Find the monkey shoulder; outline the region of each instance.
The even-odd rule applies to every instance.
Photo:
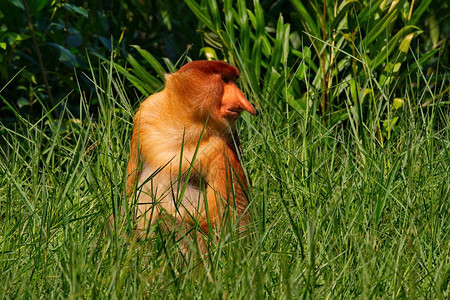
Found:
[[[162,92],[158,92],[147,97],[140,105],[135,115],[134,119],[135,125],[137,120],[138,121],[150,119],[147,117],[152,117],[158,115],[161,109],[161,105],[164,101],[164,95]],[[154,118],[149,118],[152,119]]]

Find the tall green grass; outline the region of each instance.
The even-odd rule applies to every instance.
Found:
[[[419,73],[420,85],[404,88],[403,97],[407,100],[395,113],[400,116],[392,138],[381,144],[374,133],[375,128],[361,124],[348,92],[347,107],[350,120],[326,128],[311,108],[301,111],[260,98],[261,113],[258,117],[244,116],[238,127],[243,144],[246,169],[253,181],[251,207],[254,233],[244,240],[231,236],[223,236],[214,247],[209,257],[184,259],[176,242],[162,233],[138,242],[127,231],[105,233],[104,226],[115,205],[124,203],[123,191],[132,117],[135,110],[130,104],[131,95],[124,93],[124,84],[111,63],[89,75],[96,87],[99,111],[95,118],[89,111],[90,99],[80,98],[81,119],[76,119],[64,107],[60,119],[54,119],[50,112],[32,124],[15,111],[18,125],[13,129],[2,128],[0,188],[0,298],[7,298],[205,298],[372,298],[449,298],[450,267],[449,166],[450,157],[448,99],[439,95],[449,82],[433,89]],[[286,96],[280,93],[273,96],[284,102]],[[426,102],[431,93],[433,102]]]
[[[407,27],[401,37],[384,31],[389,24],[375,22],[383,16],[359,11],[372,18],[364,24],[377,23],[383,32],[373,31],[371,42],[358,35],[347,41],[343,35],[325,35],[319,19],[308,18],[308,12],[296,4],[295,11],[312,30],[305,33],[312,40],[297,43],[295,49],[285,41],[293,32],[282,16],[273,24],[265,24],[263,11],[256,0],[251,11],[243,0],[233,9],[231,1],[224,1],[224,12],[213,2],[185,1],[198,18],[206,43],[204,53],[216,58],[224,58],[241,69],[240,86],[261,111],[256,118],[245,113],[238,124],[246,170],[253,182],[250,210],[252,215],[252,234],[246,237],[225,234],[213,244],[209,255],[193,255],[186,260],[175,237],[160,230],[146,240],[135,240],[132,233],[133,223],[120,218],[112,233],[104,229],[109,216],[126,202],[123,192],[133,115],[136,109],[130,99],[141,98],[163,87],[163,74],[180,66],[166,59],[164,66],[144,49],[136,48],[141,57],[128,56],[129,66],[121,66],[105,59],[88,74],[96,91],[91,95],[80,90],[80,118],[75,117],[60,103],[60,117],[56,120],[48,110],[39,121],[28,121],[12,104],[14,99],[4,99],[17,120],[15,128],[1,126],[0,159],[0,298],[204,298],[208,299],[315,298],[432,298],[445,299],[450,297],[450,166],[448,74],[438,69],[431,75],[424,72],[422,64],[432,57],[439,59],[438,52],[422,54],[399,46],[409,33],[419,34],[415,27]],[[357,18],[354,1],[346,1],[335,22]],[[401,18],[400,3],[388,13],[389,18]],[[390,70],[391,62],[401,62],[402,69]],[[141,94],[127,93],[130,82]],[[383,57],[377,60],[372,57],[374,46]],[[325,57],[343,60],[329,64]],[[409,62],[401,50],[407,49]]]

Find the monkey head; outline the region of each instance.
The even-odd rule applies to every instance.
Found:
[[[255,108],[246,98],[236,85],[235,82],[239,76],[238,69],[223,62],[219,61],[194,61],[185,65],[175,73],[166,75],[166,89],[173,93],[173,97],[169,97],[183,102],[179,109],[183,110],[198,122],[202,122],[211,121],[219,127],[229,127],[239,118],[242,111],[246,111],[253,115],[255,114]]]

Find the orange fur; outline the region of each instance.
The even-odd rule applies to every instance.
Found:
[[[247,195],[248,189],[246,179],[234,143],[234,124],[243,109],[254,115],[256,111],[234,83],[239,74],[237,69],[222,62],[214,61],[196,61],[187,64],[177,72],[166,76],[166,85],[164,90],[149,97],[143,102],[135,115],[130,156],[127,168],[127,196],[137,202],[136,216],[138,220],[138,230],[145,230],[160,218],[170,217],[178,225],[191,227],[197,222],[205,233],[211,228],[218,228],[226,213],[233,218],[240,217],[240,225],[244,226],[249,220],[246,210],[248,203]],[[186,183],[185,193],[181,196],[180,189]]]

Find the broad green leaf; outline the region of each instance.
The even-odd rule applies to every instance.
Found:
[[[409,1],[405,1],[400,9],[400,12],[403,22],[407,23],[406,22],[408,21],[408,17],[410,10],[411,6]]]
[[[67,10],[78,14],[85,17],[86,18],[88,18],[88,12],[82,7],[78,6],[68,3],[64,3],[62,7]]]
[[[393,103],[394,104],[392,104],[395,109],[399,109],[400,108],[404,105],[405,99],[406,98],[394,98]]]
[[[212,31],[215,31],[216,29],[208,13],[203,10],[202,7],[199,6],[195,0],[185,0],[185,2],[189,7],[191,10],[204,25]]]
[[[334,17],[330,27],[332,28],[336,28],[337,30],[341,30],[341,28],[345,25],[341,23],[348,23],[345,20],[348,13],[353,7],[353,5],[359,5],[359,1],[357,0],[347,0],[342,2],[339,6],[338,10],[338,14]]]
[[[412,39],[416,33],[417,32],[415,32],[408,34],[401,42],[399,47],[399,51],[398,55],[394,58],[395,60],[388,63],[380,76],[380,80],[379,81],[381,86],[386,85],[391,83],[394,78],[394,76],[400,69],[401,65],[404,60],[409,49],[409,45],[410,45]]]
[[[240,31],[240,42],[242,50],[241,51],[242,55],[244,56],[246,60],[250,60],[250,35],[248,17],[246,5],[245,0],[238,0],[238,12],[241,26]]]
[[[164,68],[153,55],[149,52],[141,48],[140,46],[136,45],[130,45],[133,47],[139,52],[142,56],[153,68],[158,74],[161,79],[164,79],[166,72],[166,70]]]
[[[364,7],[358,15],[358,22],[359,26],[365,30],[367,30],[366,26],[368,22],[372,20],[372,16],[374,15],[377,10],[380,10],[380,7],[385,0],[378,0],[375,2],[370,1],[368,5]]]
[[[210,47],[204,47],[200,49],[200,54],[205,56],[207,60],[218,60],[217,54],[216,53],[214,49]]]
[[[17,7],[23,10],[25,10],[24,6],[23,1],[17,0],[12,0],[11,3]]]
[[[21,34],[19,34],[15,32],[8,32],[5,37],[6,37],[7,40],[10,40],[9,43],[11,45],[19,42],[28,38],[29,38],[29,35]]]
[[[262,40],[262,51],[264,55],[269,59],[272,52],[272,45],[267,37],[269,35],[265,35]],[[266,61],[264,60],[263,59],[261,63],[263,63]]]
[[[139,79],[153,87],[155,89],[157,89],[163,85],[163,83],[154,76],[149,73],[130,55],[128,55],[127,60],[131,64],[133,68],[131,70]]]
[[[226,32],[232,41],[233,40],[235,39],[235,34],[233,18],[233,9],[232,5],[233,1],[231,0],[225,0],[224,3],[224,8],[225,24]]]
[[[319,31],[318,26],[314,20],[318,18],[312,17],[307,10],[300,0],[290,0],[291,4],[295,7],[294,8],[300,16],[299,16],[301,21],[305,27],[305,28],[308,32],[314,36],[318,37],[320,36],[320,32]]]
[[[215,26],[216,30],[219,30],[221,27],[221,21],[220,12],[216,0],[208,0],[207,2],[209,6],[211,13]]]
[[[277,88],[278,90],[278,85],[283,78],[281,75],[275,68],[271,67],[266,74],[265,79],[264,89],[263,92],[263,96],[267,98],[272,98],[276,96]]]
[[[79,64],[76,58],[69,50],[62,46],[58,44],[54,43],[49,43],[48,45],[52,47],[57,51],[58,54],[58,58],[57,56],[58,61],[71,68],[74,68],[79,66]]]
[[[219,49],[223,51],[225,51],[225,49],[223,49],[223,46],[221,41],[216,34],[210,32],[206,32],[205,34],[204,32],[203,38],[204,38],[206,43],[210,45],[214,48]]]
[[[260,38],[259,37],[264,35],[265,31],[265,27],[264,12],[259,1],[255,0],[254,1],[254,6],[256,21],[254,25],[256,38]]]
[[[22,107],[30,105],[30,104],[29,100],[23,97],[21,97],[17,100],[17,104],[19,108],[23,108]]]
[[[421,17],[427,10],[432,1],[433,0],[422,0],[419,5],[417,9],[415,9],[410,20],[409,21],[407,25],[416,25],[419,20]]]
[[[362,44],[366,47],[370,47],[369,43],[371,43],[379,36],[383,33],[384,33],[387,28],[392,25],[392,24],[397,17],[398,11],[395,9],[386,14],[383,18],[378,21],[377,21],[376,25],[372,27],[372,28],[365,38],[363,39]]]
[[[247,10],[248,18],[250,19],[251,25],[254,27],[252,28],[256,28],[257,24],[257,22],[255,14],[253,14],[253,12],[249,10]]]
[[[393,0],[391,3],[390,7],[388,11],[389,12],[390,12],[397,8],[397,6],[400,2],[404,2],[400,0]],[[401,10],[401,7],[400,8]]]
[[[255,29],[255,35],[253,41],[254,41],[251,55],[252,59],[252,67],[255,78],[259,79],[261,74],[261,65],[263,48],[265,36],[265,26],[264,13],[261,6],[259,1],[254,0],[255,15],[249,13],[253,26]]]
[[[391,131],[397,122],[399,118],[400,117],[393,117],[395,118],[387,119],[383,122],[383,126],[387,131]]]
[[[411,41],[415,35],[416,33],[414,32],[409,34],[401,41],[399,48],[400,52],[404,53],[405,55],[409,50],[409,48]]]
[[[434,13],[431,13],[428,19],[430,33],[430,37],[434,47],[439,41],[439,34],[440,36],[439,28],[439,24],[438,24]]]
[[[112,40],[102,36],[98,36],[99,41],[109,50],[107,51],[112,51],[113,47]]]
[[[380,73],[379,79],[379,83],[381,87],[386,87],[388,88],[395,78],[395,73],[400,69],[401,63],[399,62],[396,63],[392,62],[388,62],[386,66],[381,74]]]
[[[350,8],[346,7],[350,4],[355,4],[360,5],[360,2],[357,0],[345,0],[340,3],[338,9],[337,8],[338,14],[343,11],[346,12]]]
[[[373,96],[373,94],[374,94],[372,89],[368,88],[367,88],[363,90],[363,93],[362,98],[364,98],[368,95]]]
[[[397,48],[398,50],[397,45],[402,37],[403,39],[406,33],[412,29],[417,28],[413,26],[405,26],[393,37],[390,40],[378,53],[376,57],[372,60],[372,64],[369,66],[373,69],[377,68],[380,64],[384,62],[392,52]]]
[[[277,68],[280,62],[281,64],[281,60],[283,53],[283,47],[285,35],[284,32],[284,21],[282,16],[281,13],[278,19],[275,44],[273,48],[273,52],[271,61],[270,62],[269,66],[275,69],[277,69]]]
[[[263,42],[263,38],[262,36],[255,40],[252,51],[252,55],[253,61],[252,60],[253,65],[254,73],[255,78],[260,78],[261,70],[261,64],[262,50]]]
[[[118,64],[114,64],[115,68],[119,71],[118,72],[125,76],[126,79],[143,94],[146,95],[154,92],[158,89],[148,84],[147,84],[135,76],[130,73],[124,68]]]
[[[297,78],[299,80],[304,80],[305,76],[306,77],[308,70],[308,65],[304,62],[302,62],[298,67],[294,74],[295,78]]]
[[[79,47],[83,44],[83,40],[81,36],[79,35],[71,35],[66,38],[67,46],[77,48]]]
[[[306,111],[307,103],[303,100],[305,99],[295,99],[291,97],[286,97],[287,103],[298,112],[302,112]]]
[[[282,55],[282,61],[283,65],[287,65],[288,55],[289,57],[290,51],[289,39],[290,31],[290,24],[285,24],[283,29],[283,36]]]
[[[291,50],[292,54],[300,58],[306,63],[308,67],[312,68],[315,74],[316,73],[318,72],[318,68],[312,60],[311,57],[311,50],[308,48],[304,48],[302,52],[293,49]]]

